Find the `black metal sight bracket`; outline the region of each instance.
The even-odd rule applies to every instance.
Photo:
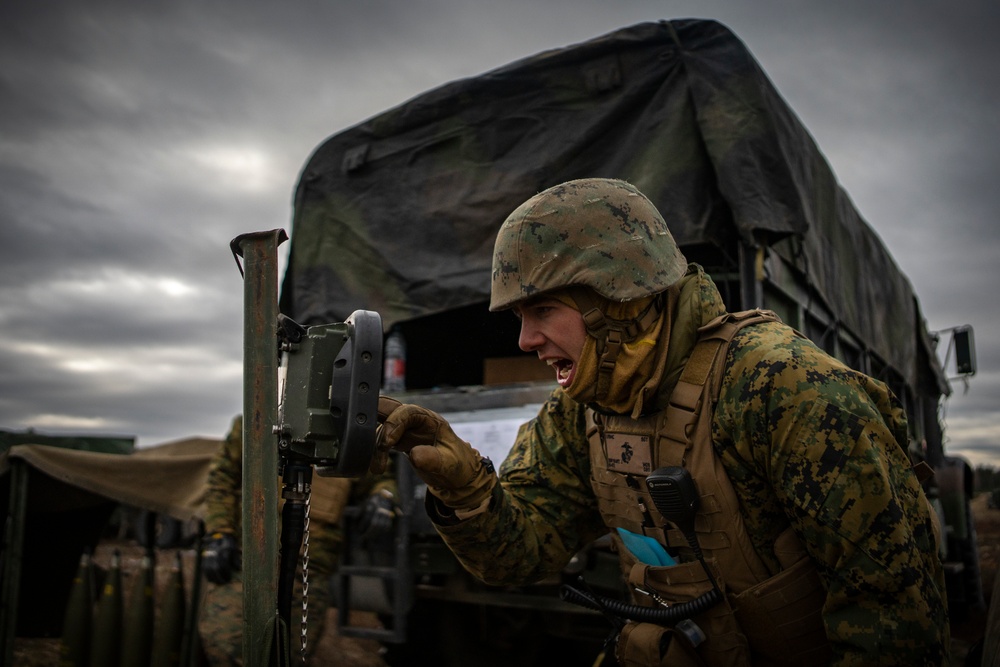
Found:
[[[320,476],[357,477],[367,472],[375,450],[378,400],[382,368],[382,325],[380,316],[374,311],[357,310],[344,322],[303,327],[283,316],[279,317],[278,342],[281,365],[279,369],[279,422],[277,430],[279,452],[282,456],[311,463]]]

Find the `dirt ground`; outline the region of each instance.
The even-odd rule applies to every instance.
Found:
[[[987,596],[994,590],[996,578],[1000,572],[1000,509],[993,509],[988,506],[988,495],[982,494],[972,501],[972,509],[977,532],[984,590]]]
[[[337,665],[341,667],[386,667],[379,644],[372,640],[338,636],[336,632],[336,610],[329,610],[325,633],[319,640],[311,664]],[[988,606],[1000,566],[1000,509],[989,508],[985,494],[973,500],[972,506],[979,544],[984,593]],[[55,667],[59,665],[58,640],[17,638],[15,642],[13,664],[22,667]],[[93,559],[103,567],[107,567],[115,550],[120,552],[123,572],[123,585],[126,603],[132,586],[133,573],[138,571],[144,550],[133,542],[109,541],[101,543]],[[960,623],[952,623],[954,665],[963,666],[967,654],[984,635],[986,629],[987,609],[973,611]],[[194,553],[190,550],[161,552],[156,569],[157,590],[164,590],[173,575],[178,553],[185,578],[185,591],[191,592]],[[372,616],[358,614],[351,617],[352,625],[377,625],[377,620]]]
[[[971,611],[965,620],[952,623],[952,653],[955,659],[954,665],[963,665],[968,652],[983,638],[987,630],[987,620],[989,608],[994,602],[992,598],[997,586],[997,579],[1000,574],[1000,509],[990,508],[987,494],[981,494],[972,501],[971,506],[977,534],[983,590],[986,604],[985,609]],[[1000,628],[994,623],[993,631],[998,632]],[[1000,604],[1000,600],[996,600],[995,604]]]

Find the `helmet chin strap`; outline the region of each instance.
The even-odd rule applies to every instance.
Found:
[[[575,286],[568,288],[569,294],[576,304],[582,316],[588,334],[595,338],[598,361],[597,385],[594,400],[600,401],[606,398],[611,385],[611,379],[622,345],[633,342],[661,316],[664,302],[664,293],[657,294],[647,307],[635,318],[627,320],[619,320],[608,317],[602,309],[607,301],[588,288]]]

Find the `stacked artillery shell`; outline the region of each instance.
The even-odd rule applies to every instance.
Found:
[[[180,663],[180,659],[185,623],[185,596],[181,557],[180,551],[175,556],[175,563],[170,574],[170,580],[164,594],[157,631],[154,636],[153,653],[149,664],[153,667],[175,667]]]
[[[133,584],[122,635],[121,667],[145,667],[149,666],[153,642],[155,613],[154,600],[154,570],[151,556],[145,555],[142,560],[140,569]]]
[[[88,663],[91,635],[94,597],[93,571],[90,553],[85,551],[81,556],[79,566],[75,576],[65,611],[60,649],[60,667],[85,667]]]
[[[123,612],[121,557],[119,550],[115,550],[112,557],[110,569],[98,600],[94,617],[89,664],[94,667],[118,667],[121,653],[121,631]]]

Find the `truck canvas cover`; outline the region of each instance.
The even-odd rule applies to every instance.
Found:
[[[377,310],[386,325],[488,301],[493,241],[500,224],[517,205],[543,189],[576,177],[614,177],[632,182],[656,204],[682,248],[704,244],[720,247],[735,238],[751,247],[768,246],[801,272],[836,320],[915,385],[920,379],[916,360],[934,358],[912,288],[872,229],[860,216],[806,129],[781,97],[744,44],[727,27],[710,20],[689,19],[638,24],[577,45],[544,52],[478,76],[441,86],[329,138],[313,153],[303,170],[295,196],[290,259],[281,294],[281,311],[302,324],[341,321],[358,308]]]

